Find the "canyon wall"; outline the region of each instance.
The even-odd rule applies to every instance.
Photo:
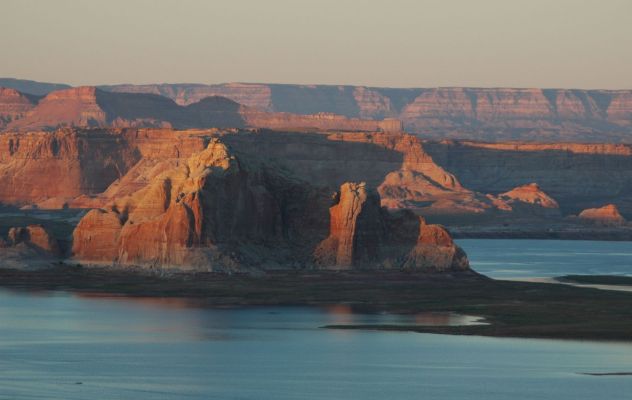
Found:
[[[88,86],[52,91],[40,100],[11,89],[0,88],[0,129],[11,131],[51,130],[61,127],[170,127],[179,129],[202,128],[236,128],[253,127],[279,129],[311,130],[384,131],[402,131],[402,124],[394,119],[379,120],[352,118],[329,113],[320,113],[313,115],[300,115],[288,113],[268,112],[241,105],[227,98],[215,96],[205,97],[194,103],[183,105],[176,104],[172,99],[152,93],[125,93],[109,92]]]
[[[425,216],[440,214],[478,214],[498,211],[523,212],[529,215],[567,215],[611,203],[616,204],[627,219],[632,215],[632,145],[549,144],[517,143],[503,144],[451,141],[425,142],[412,135],[399,133],[317,133],[262,130],[216,129],[188,130],[123,128],[113,129],[74,129],[50,132],[6,133],[0,135],[0,203],[19,206],[36,205],[42,208],[78,207],[83,208],[99,207],[109,200],[136,192],[156,176],[203,149],[213,137],[219,137],[237,153],[278,166],[315,186],[335,191],[345,182],[365,182],[378,191],[382,205],[392,209],[411,209]]]
[[[29,111],[31,111],[35,106],[37,100],[34,96],[26,95],[13,89],[9,89],[0,87],[0,130],[4,129],[8,124],[15,120],[25,117]]]
[[[126,195],[120,194],[102,208],[92,210],[82,218],[73,234],[72,257],[79,262],[166,268],[173,267],[215,272],[287,269],[339,268],[402,269],[424,271],[467,271],[469,266],[465,253],[452,242],[448,233],[441,227],[427,225],[411,212],[401,212],[393,216],[381,206],[377,192],[367,193],[365,184],[345,183],[337,195],[338,203],[329,207],[328,190],[298,179],[286,170],[256,157],[233,152],[220,138],[212,137],[205,148],[151,178],[144,186]],[[345,200],[350,194],[349,188],[358,188],[358,207]],[[347,238],[341,251],[330,248],[342,234]],[[330,252],[356,254],[347,258],[329,257]],[[347,224],[342,214],[361,219],[358,223]],[[361,258],[369,243],[372,254]]]
[[[441,142],[425,142],[424,146],[435,162],[456,176],[464,186],[472,190],[485,193],[499,193],[508,191],[515,187],[531,183],[537,183],[541,189],[556,200],[565,214],[576,214],[585,208],[600,207],[607,203],[615,203],[626,217],[632,215],[632,146],[620,144],[582,144],[486,143],[459,141],[443,141]]]
[[[312,115],[323,113],[358,119],[378,120],[390,118],[402,121],[405,130],[432,139],[464,139],[490,141],[505,141],[512,140],[546,142],[630,142],[632,135],[632,90],[529,89],[515,88],[412,88],[408,89],[355,86],[229,83],[216,85],[188,84],[111,85],[100,86],[104,91],[163,96],[182,106],[192,105],[210,96],[222,96],[260,112]],[[16,89],[25,93],[44,94],[64,86],[17,80],[5,79],[0,81],[0,86]],[[272,123],[260,127],[278,128]],[[298,127],[285,125],[286,129]],[[173,124],[178,128],[186,127]]]
[[[192,85],[165,84],[161,85],[116,85],[103,88],[111,91],[160,94],[171,98],[183,105],[190,104],[208,96],[217,95],[227,97],[247,106],[270,112],[287,112],[297,114],[333,113],[351,118],[377,119],[394,118],[402,121],[406,130],[430,138],[452,138],[493,141],[522,140],[547,142],[556,141],[600,142],[628,142],[632,140],[632,90],[522,89],[500,88],[439,88],[393,89],[352,86],[251,84]]]

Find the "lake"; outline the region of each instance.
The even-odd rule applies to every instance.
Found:
[[[488,276],[499,279],[543,278],[574,274],[601,275],[623,275],[632,276],[632,242],[583,241],[575,240],[535,240],[513,239],[461,239],[456,241],[467,253],[473,269]]]
[[[460,324],[479,323],[475,317],[452,314],[421,314],[413,317],[384,314],[354,314],[344,304],[323,308],[285,307],[207,308],[187,299],[137,299],[93,296],[58,292],[33,292],[0,290],[0,399],[436,399],[567,399],[626,398],[632,390],[632,376],[588,376],[581,373],[632,372],[632,344],[452,336],[399,332],[353,331],[321,329],[323,325],[341,323],[379,323]],[[624,273],[632,246],[624,243],[503,240],[460,240],[475,268],[490,275],[507,277],[552,276],[568,273]]]

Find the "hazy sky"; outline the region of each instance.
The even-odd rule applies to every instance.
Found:
[[[0,0],[0,76],[74,84],[184,82],[217,83],[232,81],[331,84],[353,84],[400,87],[477,86],[604,88],[632,88],[632,0],[317,0],[182,0],[178,1],[120,0],[85,1],[59,0]]]

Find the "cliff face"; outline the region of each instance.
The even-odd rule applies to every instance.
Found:
[[[350,206],[365,210],[360,213],[332,212],[330,230],[325,223],[327,210],[326,192],[289,176],[287,172],[253,158],[236,157],[225,144],[213,137],[205,149],[152,178],[147,185],[129,195],[116,198],[103,209],[90,211],[80,222],[73,235],[73,257],[83,262],[162,267],[176,267],[215,271],[287,268],[339,267],[404,268],[402,259],[392,256],[386,266],[378,254],[366,253],[368,245],[375,234],[384,253],[399,253],[401,248],[416,249],[414,241],[401,240],[406,234],[395,235],[385,219],[374,221],[373,216],[385,216],[386,211],[380,208],[378,195],[360,195],[359,201]],[[437,247],[437,251],[459,253],[458,262],[448,257],[425,258],[407,262],[406,268],[421,270],[467,270],[467,260],[453,245]],[[354,231],[346,235],[354,239],[344,242],[344,247],[331,263],[318,257],[317,244],[327,236],[328,230],[331,237],[345,236],[345,231]],[[349,217],[363,215],[358,222],[350,226],[338,219]],[[400,232],[410,226],[405,217],[401,217],[395,228]],[[383,225],[380,232],[375,231],[375,223]],[[416,217],[406,214],[415,222]],[[315,256],[320,262],[315,265]]]
[[[0,130],[4,129],[5,126],[14,120],[24,117],[30,110],[34,108],[36,99],[32,96],[25,95],[13,89],[9,89],[0,87]]]
[[[370,119],[393,118],[402,120],[405,130],[432,138],[455,138],[493,141],[514,140],[545,141],[615,141],[627,142],[632,128],[632,91],[548,89],[472,88],[440,88],[394,89],[346,86],[255,84],[191,85],[130,85],[108,86],[107,90],[125,92],[160,93],[184,105],[192,103],[211,95],[225,96],[247,106],[270,112],[287,112],[297,114],[333,113],[352,118],[366,118]]]
[[[92,87],[78,87],[51,92],[36,105],[26,96],[11,89],[1,89],[0,98],[0,129],[19,131],[50,129],[62,127],[172,127],[180,129],[197,128],[234,128],[253,127],[279,129],[371,131],[401,131],[401,123],[396,120],[366,120],[327,113],[321,113],[314,115],[301,115],[266,112],[243,106],[224,97],[210,96],[186,105],[178,105],[172,99],[152,93],[128,93],[108,92]]]
[[[0,203],[22,206],[35,204],[42,208],[97,208],[117,198],[135,193],[159,175],[179,165],[193,154],[203,150],[212,138],[219,137],[239,153],[286,169],[306,182],[335,191],[345,182],[364,182],[378,191],[382,206],[392,209],[407,208],[426,216],[445,214],[484,214],[497,211],[543,215],[576,214],[584,209],[614,202],[625,216],[632,215],[632,147],[624,145],[552,144],[497,144],[466,142],[423,142],[414,136],[400,133],[361,133],[355,132],[323,134],[253,130],[215,129],[176,131],[169,129],[63,129],[53,132],[7,133],[0,135]]]
[[[470,196],[471,192],[464,188],[456,177],[437,165],[425,150],[420,140],[412,135],[397,133],[359,133],[303,134],[263,131],[256,134],[244,133],[226,135],[223,139],[238,151],[250,154],[257,154],[271,161],[283,164],[300,177],[312,183],[336,189],[345,182],[354,182],[365,181],[369,186],[378,188],[382,204],[390,208],[415,207],[421,202],[431,201],[448,196]]]
[[[302,115],[328,113],[350,118],[373,119],[394,118],[402,121],[405,129],[427,138],[442,139],[448,138],[493,141],[517,140],[543,142],[629,142],[632,128],[632,90],[529,89],[497,88],[423,88],[397,89],[354,86],[302,85],[228,83],[216,85],[189,84],[123,85],[100,86],[102,90],[120,93],[148,94],[167,97],[183,107],[213,96],[226,97],[249,108],[272,113],[289,113]],[[65,86],[1,79],[0,85],[30,93],[42,95]],[[272,128],[286,117],[278,116],[269,124],[258,126]],[[173,124],[176,128],[193,127]],[[142,126],[156,126],[144,121]],[[298,127],[294,125],[285,125],[285,129]],[[301,128],[312,127],[308,124],[301,124]],[[335,129],[354,129],[339,127]]]
[[[339,269],[359,268],[378,265],[382,268],[392,268],[416,270],[454,271],[468,269],[469,265],[466,255],[459,247],[454,244],[448,232],[439,225],[427,225],[423,219],[415,216],[409,212],[403,212],[392,214],[380,207],[380,199],[376,191],[368,189],[365,183],[345,183],[335,195],[334,204],[329,208],[330,220],[329,236],[317,248],[315,254],[317,263],[328,268]]]
[[[458,177],[461,183],[469,189],[484,193],[502,193],[528,183],[536,182],[539,188],[558,202],[563,214],[576,214],[583,209],[600,206],[607,202],[614,202],[625,215],[632,212],[632,148],[628,145],[604,144],[581,144],[489,143],[445,141],[424,143],[424,147],[433,158],[435,162]]]
[[[70,130],[61,130],[53,133],[39,132],[20,134],[0,134],[0,203],[22,205],[58,197],[63,198],[72,198],[82,194],[101,193],[111,183],[138,161],[138,156],[119,136],[101,132],[94,132],[89,136]]]

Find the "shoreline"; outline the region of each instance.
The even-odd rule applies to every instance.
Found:
[[[523,231],[491,230],[464,230],[457,227],[447,227],[455,240],[462,239],[507,239],[518,240],[522,239],[543,240],[562,240],[585,241],[613,241],[617,242],[632,241],[632,231],[626,230],[614,230],[610,231],[606,230],[587,230],[575,231],[555,230],[551,231],[545,230]]]
[[[424,312],[451,312],[482,317],[490,325],[452,326],[358,325],[326,326],[333,329],[373,329],[461,335],[560,339],[632,341],[632,293],[607,291],[559,284],[494,280],[475,273],[441,274],[374,271],[335,272],[329,271],[273,272],[258,276],[237,274],[229,275],[214,273],[178,273],[161,276],[148,271],[129,271],[107,268],[54,267],[46,270],[32,271],[0,269],[0,287],[15,290],[50,290],[93,295],[138,297],[188,298],[198,300],[205,306],[255,306],[259,305],[318,306],[344,303],[357,312],[388,312],[396,314],[410,314]]]

